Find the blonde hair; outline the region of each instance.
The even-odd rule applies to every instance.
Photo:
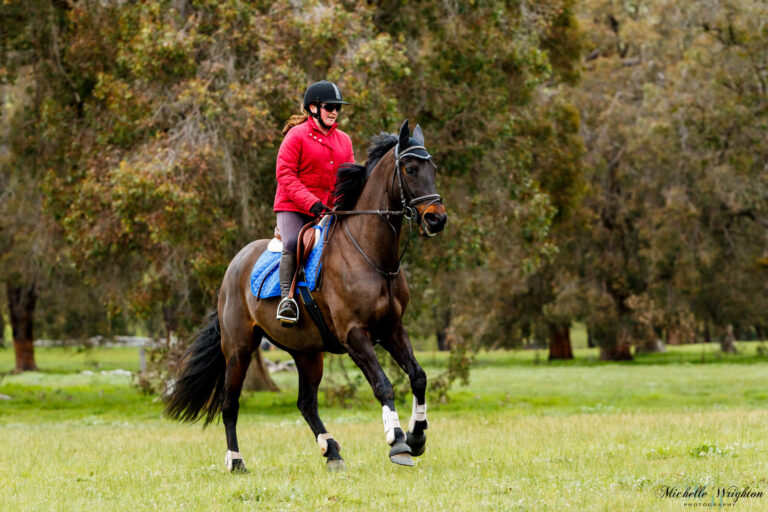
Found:
[[[282,135],[285,136],[291,128],[300,124],[304,123],[310,116],[305,112],[291,116],[286,123],[282,131]]]

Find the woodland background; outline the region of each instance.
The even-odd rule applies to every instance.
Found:
[[[166,340],[183,339],[212,307],[229,258],[252,239],[270,237],[273,227],[274,167],[283,122],[297,111],[305,86],[321,78],[337,81],[351,105],[342,112],[341,128],[352,136],[358,161],[363,161],[370,135],[395,131],[405,117],[420,124],[440,170],[437,183],[450,217],[444,234],[410,246],[405,265],[413,296],[406,323],[415,336],[435,335],[439,346],[460,352],[478,348],[549,347],[551,358],[571,358],[569,327],[581,321],[605,360],[619,360],[669,344],[720,340],[724,351],[736,350],[732,339],[766,338],[768,307],[768,4],[759,0],[643,1],[639,0],[451,1],[381,1],[98,0],[3,0],[0,10],[0,275],[2,324],[12,335],[17,371],[34,369],[34,338],[85,339],[92,335],[143,334]]]

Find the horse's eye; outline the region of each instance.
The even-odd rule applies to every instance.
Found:
[[[406,169],[406,173],[409,175],[415,175],[417,172],[417,168],[413,167],[407,167]]]

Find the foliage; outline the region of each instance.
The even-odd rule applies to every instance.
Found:
[[[408,257],[416,310],[411,328],[422,335],[451,328],[474,346],[508,339],[509,302],[519,291],[528,276],[553,257],[557,250],[550,236],[552,223],[580,171],[577,159],[582,146],[575,134],[578,129],[578,113],[559,93],[560,80],[573,81],[580,45],[570,2],[520,3],[490,2],[454,11],[445,4],[428,2],[425,9],[419,8],[419,16],[429,19],[433,34],[418,47],[425,56],[410,77],[414,98],[422,98],[413,108],[424,127],[428,146],[434,141],[434,154],[439,167],[440,189],[450,217],[446,234],[417,247]],[[393,20],[392,25],[408,34],[408,23]],[[551,47],[556,40],[562,43],[555,57]],[[556,141],[560,150],[553,150]]]
[[[62,248],[64,243],[56,223],[45,211],[42,185],[46,169],[65,168],[70,162],[63,153],[60,142],[67,137],[66,131],[46,130],[46,119],[55,117],[64,122],[54,98],[58,88],[68,89],[69,85],[61,81],[59,52],[62,5],[39,1],[23,2],[9,1],[0,6],[0,95],[2,102],[0,136],[0,281],[6,294],[3,298],[4,317],[9,317],[17,350],[29,336],[83,338],[96,334],[111,334],[113,327],[120,328],[122,318],[107,317],[94,290],[81,284],[81,277]],[[30,338],[27,355],[17,358],[17,368],[22,369],[27,356],[33,362]],[[23,314],[7,315],[10,308]],[[44,311],[33,319],[35,309]]]
[[[178,331],[183,336],[213,302],[227,262],[248,240],[271,235],[275,156],[280,140],[279,131],[309,82],[326,77],[339,83],[352,104],[341,120],[361,156],[371,133],[392,130],[407,116],[422,124],[442,170],[444,192],[456,235],[423,249],[407,270],[423,293],[415,297],[417,317],[431,319],[430,309],[449,311],[483,302],[447,303],[442,289],[450,272],[460,271],[462,296],[500,292],[483,288],[507,274],[513,287],[556,252],[548,237],[555,204],[566,200],[574,168],[564,169],[559,178],[549,173],[578,152],[579,142],[567,136],[579,126],[572,107],[556,95],[556,84],[576,81],[580,41],[570,0],[513,4],[497,1],[455,7],[439,1],[399,6],[395,17],[388,2],[266,2],[218,1],[100,2],[93,0],[69,3],[36,0],[34,7],[15,1],[4,3],[6,12],[20,16],[4,41],[7,81],[19,75],[22,43],[46,49],[27,55],[39,90],[34,118],[25,118],[31,135],[18,140],[13,153],[38,159],[19,167],[15,174],[21,177],[29,166],[39,169],[37,185],[26,188],[66,244],[66,257],[106,305],[109,317],[163,318],[167,342]],[[472,308],[472,314],[456,315],[452,321],[467,339],[494,335],[501,308]],[[563,145],[560,151],[548,152],[554,138]],[[35,7],[51,14],[42,18],[32,17]]]
[[[431,399],[436,400],[440,403],[447,403],[448,399],[448,394],[454,382],[458,381],[463,386],[469,385],[470,368],[474,358],[470,355],[471,349],[467,340],[457,334],[451,329],[448,333],[446,338],[451,349],[447,364],[447,368],[439,374],[431,378],[428,382]]]
[[[764,2],[720,0],[703,4],[606,0],[487,1],[481,2],[318,1],[166,0],[155,2],[7,0],[1,6],[0,75],[5,101],[1,160],[0,281],[39,290],[48,333],[70,335],[131,325],[164,323],[166,341],[189,330],[212,305],[227,262],[248,241],[272,235],[275,161],[282,127],[310,82],[324,78],[338,82],[351,103],[341,118],[361,160],[370,134],[394,130],[405,117],[421,124],[439,169],[439,185],[450,219],[442,236],[413,243],[404,263],[413,296],[406,323],[416,335],[453,332],[457,376],[462,379],[465,356],[477,347],[542,345],[553,328],[583,320],[606,359],[629,358],[631,346],[650,347],[659,339],[692,341],[728,332],[765,332],[768,307],[765,275],[768,258],[766,60],[768,40],[762,20],[768,18]]]
[[[354,371],[351,376],[344,363],[343,356],[332,355],[328,355],[326,359],[330,361],[324,365],[326,370],[323,386],[325,400],[328,405],[332,407],[350,407],[358,403],[355,398],[362,384],[364,384],[364,378],[361,373]]]
[[[563,249],[578,262],[577,294],[583,306],[571,313],[585,320],[608,358],[628,357],[631,344],[642,345],[663,335],[672,340],[698,337],[703,325],[723,333],[727,325],[764,328],[767,309],[764,280],[758,278],[760,256],[766,253],[765,224],[766,209],[765,152],[766,95],[764,69],[754,63],[764,62],[768,43],[758,19],[765,19],[765,5],[758,2],[721,2],[685,5],[666,2],[647,4],[599,0],[583,2],[579,16],[589,37],[582,83],[570,91],[582,114],[588,189],[580,213],[584,227],[571,232]]]

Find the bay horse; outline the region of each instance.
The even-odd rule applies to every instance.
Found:
[[[322,287],[313,294],[331,333],[364,374],[382,407],[382,417],[391,462],[412,467],[413,458],[425,452],[427,422],[426,411],[426,374],[414,357],[410,340],[402,321],[409,299],[408,284],[399,264],[405,251],[400,251],[401,228],[405,221],[417,223],[420,235],[429,237],[443,230],[448,215],[436,190],[436,167],[424,145],[423,131],[417,126],[411,138],[407,119],[397,135],[383,133],[372,137],[365,166],[350,164],[339,167],[335,195],[335,229],[324,246]],[[278,299],[257,299],[250,290],[250,273],[260,255],[266,250],[269,240],[256,240],[240,250],[228,266],[219,293],[217,312],[211,313],[207,326],[200,329],[182,359],[166,398],[165,415],[173,419],[192,422],[205,417],[205,427],[221,412],[227,440],[226,468],[233,473],[247,471],[238,444],[236,430],[241,390],[252,357],[260,358],[258,349],[262,336],[294,357],[299,378],[298,407],[317,441],[329,469],[344,469],[344,462],[340,454],[341,445],[327,431],[318,414],[317,392],[323,373],[323,352],[327,350],[317,326],[312,322],[303,303],[300,307],[300,321],[292,328],[285,328],[274,318]],[[403,433],[395,407],[393,388],[374,353],[374,343],[380,343],[409,377],[414,400],[408,431]]]

